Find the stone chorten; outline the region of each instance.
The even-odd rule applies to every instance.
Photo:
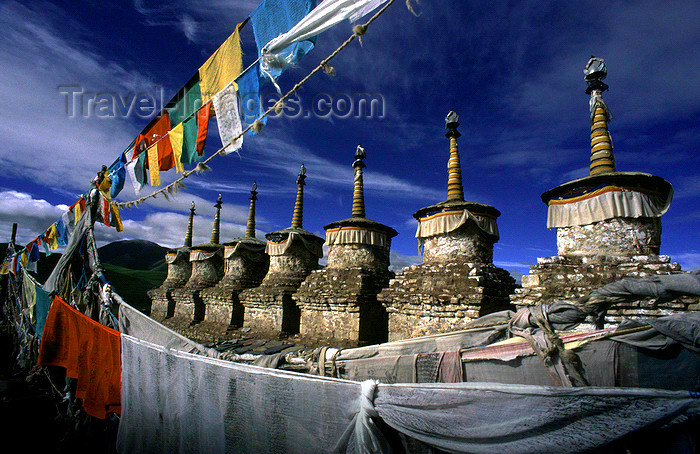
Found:
[[[667,274],[680,271],[680,265],[670,262],[670,257],[660,255],[661,217],[668,209],[674,193],[670,183],[660,177],[645,173],[617,171],[608,124],[612,116],[601,94],[609,88],[603,81],[607,74],[604,59],[591,57],[584,70],[587,86],[586,93],[590,95],[591,148],[589,176],[571,181],[544,192],[540,197],[548,207],[547,227],[556,229],[558,256],[538,258],[538,262],[522,280],[522,286],[511,298],[518,307],[581,297],[594,289],[626,277],[638,277],[656,274]],[[621,316],[654,315],[653,307],[643,302],[631,302],[631,306],[614,308],[608,312],[608,322],[619,321]]]
[[[354,170],[354,188],[351,218],[331,223],[325,226],[328,255],[327,265],[324,269],[312,271],[293,296],[301,310],[301,335],[332,341],[341,341],[354,345],[384,342],[388,339],[388,316],[386,310],[377,300],[377,295],[381,289],[387,286],[394,273],[389,271],[391,239],[398,234],[394,229],[366,218],[365,213],[363,178],[365,150],[359,145],[355,153]]]
[[[419,210],[413,215],[419,222],[416,236],[423,248],[424,263],[403,269],[378,296],[378,300],[385,306],[389,314],[389,341],[461,329],[468,321],[489,313],[510,308],[509,295],[515,287],[514,280],[507,271],[493,265],[493,245],[499,237],[496,219],[501,213],[490,205],[464,201],[458,146],[458,115],[451,110],[446,119],[446,136],[450,141],[450,151],[448,163],[448,193],[447,200]]]
[[[217,202],[214,206],[216,210],[211,236],[209,243],[199,244],[191,248],[189,259],[192,269],[191,276],[184,286],[172,292],[175,303],[174,316],[188,318],[194,323],[202,321],[205,317],[206,307],[201,297],[201,290],[216,285],[223,276],[223,254],[224,246],[220,244],[220,215],[222,204],[221,194],[219,194]]]
[[[151,308],[150,317],[160,321],[174,315],[175,301],[172,296],[172,291],[185,285],[190,278],[192,269],[189,258],[192,242],[193,220],[195,213],[195,204],[193,200],[190,210],[190,213],[186,235],[183,247],[171,249],[166,252],[165,259],[168,265],[168,269],[166,278],[160,287],[155,288],[148,291],[148,295],[151,300]]]
[[[239,300],[239,294],[242,290],[259,286],[267,272],[269,267],[269,255],[265,252],[266,242],[255,237],[255,207],[257,199],[257,184],[254,183],[251,190],[250,203],[245,236],[224,243],[224,274],[220,281],[213,287],[201,290],[201,296],[206,308],[206,320],[229,325],[233,327],[239,327],[243,325],[244,309]]]
[[[244,308],[244,326],[252,328],[256,332],[277,334],[282,333],[294,334],[299,332],[300,311],[293,300],[292,295],[310,273],[318,268],[318,261],[323,255],[323,239],[307,231],[302,228],[303,214],[303,188],[305,184],[306,170],[302,164],[297,180],[297,194],[291,227],[266,234],[267,242],[266,251],[270,258],[269,270],[260,286],[242,291],[239,295],[239,299]]]

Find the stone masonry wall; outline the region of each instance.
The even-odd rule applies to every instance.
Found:
[[[452,262],[415,265],[402,270],[376,298],[385,306],[389,316],[389,341],[429,334],[439,333],[462,328],[467,322],[489,313],[512,308],[509,297],[515,288],[515,282],[508,272],[491,264]]]
[[[310,273],[293,296],[301,311],[300,331],[302,335],[331,341],[346,341],[353,344],[384,342],[388,339],[387,314],[383,306],[377,302],[376,296],[388,283],[393,274],[387,270],[376,270],[359,267],[341,268],[327,268]]]
[[[454,231],[444,234],[428,237],[423,244],[423,257],[424,263],[452,262],[461,261],[481,263],[492,263],[493,259],[493,240],[489,239],[482,234],[474,222],[467,222]]]
[[[530,273],[522,278],[522,288],[517,288],[511,299],[516,308],[539,304],[550,304],[558,300],[574,300],[588,294],[592,290],[627,277],[645,277],[661,274],[672,274],[682,272],[679,264],[672,262],[668,255],[638,255],[636,256],[599,256],[591,257],[559,256],[538,258],[538,263],[530,267]],[[659,317],[681,311],[700,310],[698,297],[682,297],[669,302],[658,303],[650,297],[615,305],[609,310],[605,321],[609,324],[618,324],[624,317],[631,318]]]
[[[580,256],[590,256],[594,255],[607,256],[626,256],[658,254],[660,249],[661,227],[661,218],[616,218],[581,226],[561,227],[557,229],[557,241],[558,255],[563,256],[573,255]]]

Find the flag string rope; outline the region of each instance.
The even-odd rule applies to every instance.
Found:
[[[245,134],[252,129],[260,127],[260,120],[268,116],[271,112],[279,109],[283,106],[285,101],[307,82],[311,77],[321,70],[328,71],[329,65],[327,64],[356,38],[360,38],[366,31],[370,24],[380,16],[393,4],[395,0],[390,0],[365,23],[354,26],[352,34],[334,51],[323,60],[306,76],[298,82],[272,106],[259,116],[253,123],[249,125],[238,134],[207,158],[199,162],[196,167],[190,170],[184,171],[180,177],[162,188],[147,195],[131,201],[121,202],[111,202],[119,208],[131,208],[136,206],[150,198],[156,198],[158,194],[163,194],[167,200],[169,194],[175,192],[185,185],[181,182],[194,173],[200,173],[208,169],[207,163],[220,154],[225,151],[226,147],[242,137]]]

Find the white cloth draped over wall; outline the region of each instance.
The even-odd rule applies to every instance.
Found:
[[[631,388],[569,388],[485,383],[413,384],[378,384],[373,381],[357,382],[256,367],[177,351],[122,334],[122,412],[116,446],[121,453],[222,452],[350,452],[389,452],[389,447],[371,417],[378,416],[391,428],[434,447],[451,452],[579,452],[599,448],[630,434],[657,424],[669,424],[700,416],[700,400],[686,392]]]
[[[252,243],[239,241],[234,245],[225,245],[224,250],[224,258],[228,259],[236,255],[243,255],[248,260],[259,261],[264,259],[264,253],[266,246],[264,243]]]
[[[386,452],[386,447],[370,417],[371,401],[368,396],[363,400],[361,383],[245,365],[176,351],[128,336],[122,335],[122,410],[117,441],[118,451],[124,453],[250,453],[273,452],[298,453],[321,452]]]
[[[284,255],[287,251],[295,242],[299,242],[310,252],[319,258],[323,257],[323,253],[322,244],[306,239],[303,235],[297,232],[290,231],[286,239],[280,242],[274,242],[268,241],[265,250],[270,256],[277,256]]]
[[[499,233],[496,219],[492,217],[473,213],[468,210],[465,209],[461,210],[450,210],[425,216],[420,219],[415,237],[422,242],[429,237],[448,233],[453,231],[470,221],[475,223],[482,231],[497,240],[499,237]]]
[[[390,246],[390,239],[386,233],[365,228],[355,227],[341,227],[326,230],[326,245],[351,244],[367,244],[384,248]]]
[[[200,261],[204,261],[209,259],[217,255],[223,256],[223,247],[221,247],[212,252],[200,249],[192,249],[189,256],[190,262]]]
[[[165,259],[166,263],[173,263],[179,258],[183,258],[181,257],[185,256],[189,257],[189,251],[185,250],[178,250],[174,252],[170,252],[165,255]]]
[[[548,206],[547,228],[555,228],[586,225],[614,218],[622,218],[659,217],[666,213],[670,205],[673,195],[672,189],[666,198],[650,193],[614,186],[607,186],[578,197],[567,199],[553,199],[549,201]]]

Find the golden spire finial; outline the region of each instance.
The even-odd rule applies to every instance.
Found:
[[[184,245],[184,247],[192,247],[193,224],[193,218],[195,214],[195,203],[196,202],[192,201],[189,218]]]
[[[245,236],[251,238],[255,238],[255,202],[257,199],[257,183],[254,182],[250,192],[251,192],[250,200],[250,204]]]
[[[584,69],[585,79],[588,85],[585,93],[590,94],[591,137],[590,175],[616,172],[612,140],[608,130],[607,122],[612,118],[610,111],[602,97],[602,93],[608,89],[608,85],[601,81],[608,75],[603,59],[592,56]]]
[[[355,153],[355,160],[352,167],[355,169],[354,180],[354,186],[352,210],[352,216],[364,218],[366,216],[364,199],[363,178],[363,170],[366,166],[363,161],[366,156],[364,148],[359,144]]]
[[[456,129],[459,125],[458,121],[459,117],[452,109],[445,119],[447,132],[446,135],[450,140],[450,153],[448,163],[448,201],[464,201],[464,196],[462,182],[460,161],[457,142],[457,138],[461,135]]]
[[[298,188],[291,227],[300,229],[302,228],[303,214],[303,188],[305,184],[305,179],[306,167],[302,164],[296,181]]]
[[[210,242],[214,244],[219,244],[220,236],[220,214],[222,203],[222,195],[219,193],[217,202],[215,205],[216,210],[213,228],[212,231],[211,238]]]

